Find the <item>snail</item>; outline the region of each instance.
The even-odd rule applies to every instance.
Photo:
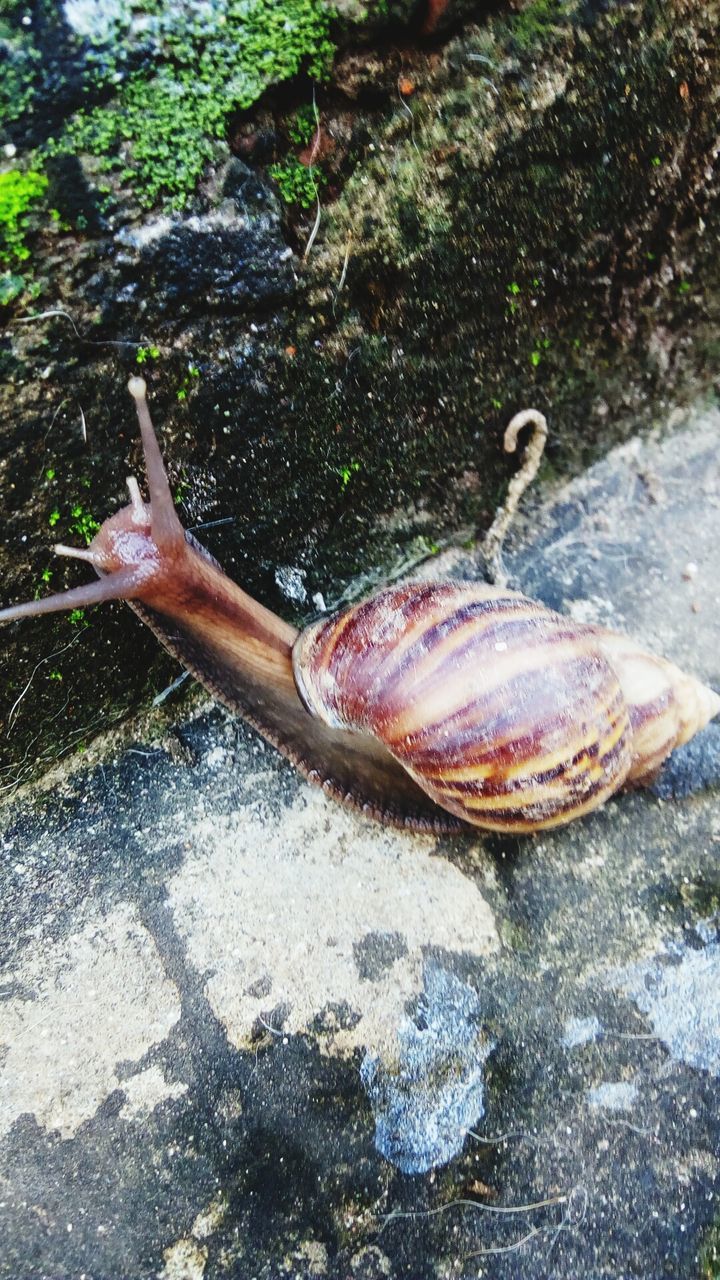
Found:
[[[99,581],[0,611],[0,622],[112,600],[126,600],[167,649],[226,707],[248,720],[310,779],[344,802],[395,825],[449,832],[475,827],[502,832],[527,833],[564,824],[595,809],[621,788],[650,782],[667,756],[720,712],[720,696],[666,660],[646,652],[628,637],[569,619],[499,584],[428,580],[389,586],[334,616],[320,618],[300,634],[225,576],[216,560],[180,525],[148,409],[145,382],[136,376],[129,383],[139,419],[150,499],[146,505],[134,476],[127,480],[130,503],[105,521],[86,550],[57,545],[56,552],[90,562]],[[505,445],[513,449],[520,427],[545,418],[528,409],[510,423]],[[499,512],[501,535],[489,538],[496,559],[509,514]],[[543,442],[524,468],[537,466]],[[515,484],[512,502],[517,505],[521,486]]]

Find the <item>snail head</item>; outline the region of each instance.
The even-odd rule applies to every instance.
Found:
[[[135,401],[141,432],[150,502],[143,501],[137,478],[130,476],[127,482],[131,502],[105,521],[87,548],[78,548],[58,543],[54,549],[56,554],[89,562],[96,570],[99,581],[0,611],[0,621],[9,621],[23,617],[87,606],[114,599],[139,600],[151,584],[156,593],[163,577],[171,578],[179,559],[186,554],[187,545],[184,532],[174,508],[171,491],[147,405],[145,380],[139,377],[131,377],[127,387]]]

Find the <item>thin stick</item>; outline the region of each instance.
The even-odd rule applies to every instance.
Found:
[[[319,229],[321,221],[321,206],[319,197],[316,184],[315,189],[317,208],[315,221],[303,253],[303,259],[307,258],[316,239]]]
[[[495,1215],[513,1215],[526,1213],[543,1208],[566,1204],[570,1197],[564,1193],[538,1201],[526,1204],[502,1206],[491,1205],[475,1200],[464,1198],[458,1198],[427,1210],[417,1210],[393,1211],[385,1217],[383,1225],[387,1225],[391,1221],[403,1218],[434,1217],[456,1207],[466,1207]]]
[[[544,415],[535,409],[528,409],[515,414],[504,433],[504,450],[509,453],[516,452],[518,433],[527,425],[532,425],[534,430],[526,449],[522,465],[510,482],[504,504],[499,508],[483,542],[483,554],[486,564],[486,570],[489,580],[502,586],[507,585],[507,577],[502,560],[502,547],[516,514],[521,498],[537,474],[544,451],[548,433],[547,421]]]
[[[62,655],[70,647],[78,642],[81,632],[77,632],[71,641],[66,645],[43,658],[38,661],[33,669],[29,678],[25,686],[14,702],[8,714],[7,727],[7,735],[9,736],[21,702],[26,695],[38,670],[46,663],[51,661]]]
[[[493,1246],[474,1251],[468,1254],[464,1255],[463,1262],[480,1257],[510,1253],[519,1249],[528,1242],[554,1228],[546,1228],[533,1228],[521,1238],[508,1245],[502,1246]]]
[[[321,138],[321,132],[320,119],[316,101],[315,89],[313,85],[312,101],[312,105],[316,126],[316,130],[312,148],[309,159],[309,164],[312,168],[319,149]]]
[[[118,340],[93,340],[88,338],[81,333],[71,315],[63,309],[55,308],[17,319],[12,322],[18,325],[31,323],[54,317],[62,317],[69,321],[77,338],[86,344],[99,347],[108,347],[129,348],[138,350],[142,344],[137,342]],[[162,351],[168,348],[161,348]]]
[[[340,277],[333,300],[333,312],[334,312],[339,294],[344,286],[347,274],[352,238],[350,231],[347,237],[345,255]]]
[[[190,677],[189,671],[183,671],[173,682],[154,697],[152,701],[152,707],[159,707],[166,699]]]
[[[312,104],[316,125],[316,133],[311,156],[309,169],[313,184],[317,207],[315,221],[303,253],[303,260],[307,258],[312,248],[319,230],[321,219],[321,206],[318,188],[312,170],[313,161],[319,147],[321,133],[320,128],[320,119],[315,96],[315,91],[313,87],[313,100]]]

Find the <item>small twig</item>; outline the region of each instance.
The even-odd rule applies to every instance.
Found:
[[[334,312],[338,297],[345,283],[349,261],[352,238],[351,233],[348,233],[344,259],[340,277],[338,283],[333,300],[333,312]]]
[[[316,130],[309,159],[309,166],[312,168],[320,146],[321,136],[321,127],[319,114],[316,103],[315,90],[313,86],[313,93],[312,104],[316,126]]]
[[[661,1145],[660,1140],[655,1132],[636,1125],[629,1121],[621,1118],[613,1119],[606,1114],[602,1114],[602,1120],[603,1124],[613,1127],[626,1129],[642,1137],[646,1137],[657,1144]]]
[[[321,219],[321,206],[319,196],[317,190],[317,186],[315,186],[317,209],[315,221],[303,253],[303,259],[307,258],[315,241],[319,230]]]
[[[78,340],[89,345],[100,347],[113,347],[138,349],[143,343],[120,340],[93,340],[80,333],[72,316],[65,309],[55,308],[28,316],[19,318],[13,321],[13,324],[21,325],[28,324],[54,317],[62,317],[69,321]],[[161,348],[161,350],[168,350],[168,348]]]
[[[481,1144],[490,1146],[495,1145],[500,1145],[511,1140],[526,1141],[539,1145],[541,1141],[537,1136],[521,1131],[511,1131],[492,1137],[482,1136],[472,1129],[467,1130],[468,1135]]]
[[[420,151],[415,138],[415,118],[412,110],[402,95],[400,87],[400,76],[398,79],[398,98],[401,106],[408,115],[410,119],[410,138],[411,144],[418,153]]]
[[[20,704],[28,693],[37,672],[43,665],[57,658],[78,642],[82,633],[78,631],[67,644],[38,661],[32,671],[23,689],[16,699],[9,711],[7,721],[7,737],[11,733],[18,711]]]
[[[514,1252],[536,1237],[552,1233],[553,1237],[548,1252],[548,1256],[562,1231],[582,1225],[586,1215],[589,1197],[586,1188],[578,1184],[565,1196],[554,1202],[562,1204],[562,1219],[558,1226],[551,1225],[534,1227],[521,1238],[507,1245],[490,1246],[465,1255],[464,1262],[478,1257]],[[576,1211],[575,1204],[576,1200],[580,1201]]]
[[[318,188],[312,170],[312,162],[319,146],[320,136],[320,119],[317,107],[314,88],[312,105],[316,124],[316,132],[309,169],[310,174],[313,184],[316,199],[317,209],[315,221],[303,253],[303,260],[308,257],[318,233],[321,220],[321,206]]]
[[[43,312],[34,314],[26,317],[20,317],[14,322],[17,324],[28,324],[48,318],[59,317],[66,318],[70,323],[77,338],[82,341],[84,340],[75,323],[71,315],[63,309],[50,309]]]
[[[480,1249],[464,1255],[463,1261],[466,1262],[476,1258],[494,1255],[504,1254],[516,1251],[536,1237],[546,1233],[550,1228],[533,1228],[519,1239],[505,1246],[497,1246]]]
[[[190,677],[189,671],[183,671],[180,675],[153,698],[152,703],[152,707],[158,707]]]
[[[466,1198],[457,1198],[427,1210],[415,1210],[393,1211],[383,1219],[383,1228],[390,1222],[397,1219],[433,1217],[458,1207],[465,1207],[495,1215],[514,1215],[526,1213],[548,1207],[567,1204],[575,1189],[568,1195],[562,1194],[526,1204],[502,1206],[487,1204],[479,1201]]]
[[[265,1029],[274,1036],[282,1037],[284,1034],[283,1030],[274,1027],[265,1020],[262,1015],[258,1015],[258,1020]]]
[[[534,430],[526,449],[522,465],[510,482],[504,504],[498,510],[492,524],[485,537],[482,549],[489,581],[504,586],[508,583],[502,560],[502,547],[516,514],[521,498],[537,474],[544,451],[548,433],[547,421],[544,415],[535,409],[527,409],[515,414],[504,433],[504,448],[507,453],[515,453],[519,432],[527,425],[532,425]]]
[[[226,517],[204,522],[194,526],[188,526],[186,531],[194,534],[199,531],[218,527],[236,523],[236,517]]]

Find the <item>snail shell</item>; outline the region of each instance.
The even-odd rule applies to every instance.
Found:
[[[493,831],[526,832],[563,824],[596,808],[625,783],[647,781],[672,749],[689,738],[720,710],[720,697],[669,663],[645,653],[629,639],[572,621],[517,593],[483,584],[413,583],[384,590],[333,618],[320,621],[302,633],[293,647],[293,668],[298,691],[309,711],[331,726],[374,734],[436,803],[466,821]]]

